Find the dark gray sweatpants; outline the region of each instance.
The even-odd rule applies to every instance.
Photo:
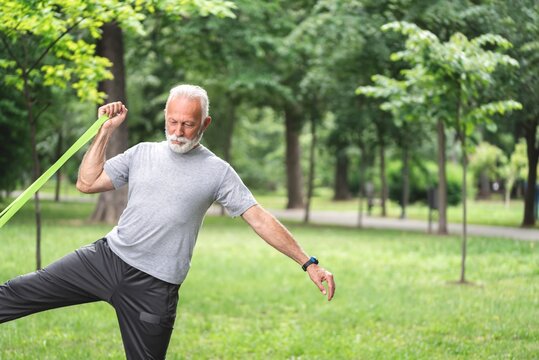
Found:
[[[162,281],[128,265],[110,250],[106,239],[101,239],[92,244],[81,248],[46,267],[42,270],[15,278],[0,286],[0,323],[12,320],[41,311],[66,306],[103,300],[111,304],[116,310],[127,359],[164,359],[170,339],[176,314],[179,286]]]

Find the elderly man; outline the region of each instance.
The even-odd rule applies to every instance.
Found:
[[[332,274],[317,265],[319,261],[305,253],[284,226],[258,204],[231,166],[199,143],[204,132],[212,122],[208,114],[209,102],[205,89],[192,85],[181,85],[171,89],[165,110],[165,141],[158,143],[140,143],[108,161],[105,160],[105,150],[111,134],[126,119],[127,109],[120,101],[99,107],[98,116],[105,114],[111,117],[103,125],[83,159],[80,167],[77,188],[84,193],[95,193],[116,189],[129,183],[128,203],[116,226],[105,237],[66,256],[42,270],[13,279],[0,287],[0,323],[48,309],[102,300],[109,302],[116,310],[127,359],[161,359],[165,357],[175,319],[179,287],[187,275],[193,250],[204,215],[212,203],[216,201],[225,207],[231,216],[241,216],[263,240],[298,263],[329,300],[334,296],[335,286]],[[327,291],[322,282],[327,282]]]

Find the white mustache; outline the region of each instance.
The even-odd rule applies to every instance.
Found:
[[[169,140],[173,141],[186,142],[191,141],[185,137],[173,135],[169,135]]]
[[[177,136],[173,134],[169,134],[165,129],[166,138],[170,148],[175,152],[180,153],[184,153],[189,151],[198,144],[202,137],[204,131],[200,131],[198,135],[193,139],[189,139],[185,137],[181,136]],[[180,144],[176,144],[172,143],[173,141],[182,143]]]

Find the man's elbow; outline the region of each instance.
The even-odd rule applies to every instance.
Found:
[[[273,215],[259,205],[255,205],[246,212],[242,216],[247,223],[257,232],[261,231],[268,226],[268,224],[272,223],[275,219]]]
[[[78,191],[83,192],[81,193],[89,194],[93,193],[91,186],[87,184],[80,180],[80,178],[79,178],[76,183],[76,187]]]

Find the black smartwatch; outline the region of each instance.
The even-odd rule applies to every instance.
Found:
[[[319,263],[318,259],[314,257],[310,257],[310,258],[306,263],[302,265],[302,269],[305,271],[307,271],[308,266],[310,266],[312,264],[317,264]]]

